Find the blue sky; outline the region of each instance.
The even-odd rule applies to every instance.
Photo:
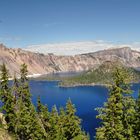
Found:
[[[140,42],[140,0],[0,0],[0,41],[10,47],[23,47],[35,44],[43,44],[52,43],[67,42],[86,41],[97,40],[101,40],[110,41],[116,43]]]

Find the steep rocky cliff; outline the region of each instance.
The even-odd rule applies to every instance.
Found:
[[[55,72],[59,72],[78,71],[83,71],[88,70],[92,68],[96,68],[104,62],[107,61],[121,61],[124,65],[135,68],[140,68],[140,52],[134,51],[127,47],[100,51],[99,52],[84,54],[72,56],[58,56],[51,54],[46,55],[22,50],[23,49],[15,49],[7,48],[2,44],[0,44],[0,64],[5,63],[7,66],[11,74],[15,73],[19,74],[19,68],[22,63],[26,63],[28,66],[29,74],[45,74]]]

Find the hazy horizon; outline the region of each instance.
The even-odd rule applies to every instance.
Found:
[[[90,53],[95,52],[102,50],[106,50],[110,49],[121,48],[128,47],[132,49],[133,50],[140,51],[140,42],[135,42],[128,44],[115,43],[107,41],[99,40],[93,41],[81,41],[73,42],[75,41],[67,42],[56,43],[42,44],[36,44],[27,46],[21,49],[28,51],[39,53],[47,54],[52,53],[56,55],[74,55]],[[12,48],[1,42],[0,43],[6,46],[8,48]],[[11,47],[14,48],[21,48],[19,47]]]
[[[99,50],[104,50],[114,48],[116,48],[129,47],[134,50],[140,51],[140,44],[139,42],[135,42],[130,44],[124,44],[109,42],[101,40],[96,40],[98,41],[87,41],[71,42],[57,43],[43,44],[35,45],[31,45],[23,49],[35,52],[42,53],[46,54],[51,53],[58,55],[74,55],[87,53],[101,51]]]

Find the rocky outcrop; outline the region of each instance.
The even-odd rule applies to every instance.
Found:
[[[140,66],[140,52],[132,50],[130,49],[132,48],[126,47],[122,47],[124,48],[119,48],[111,49],[100,51],[93,53],[85,54],[86,56],[89,55],[94,57],[100,61],[100,63],[102,63],[106,61],[113,61],[111,62],[116,61],[114,62],[118,61],[121,62],[126,66],[135,68],[139,68]]]
[[[4,129],[0,128],[0,140],[17,140],[12,136]]]
[[[5,120],[4,114],[2,113],[0,113],[0,125],[2,125],[4,129],[7,129],[7,124]]]
[[[0,44],[0,64],[5,63],[11,74],[12,75],[15,73],[19,74],[19,68],[22,63],[26,63],[28,66],[29,74],[44,74],[56,72],[60,72],[79,71],[83,71],[88,70],[92,68],[96,68],[100,65],[106,61],[118,61],[122,62],[125,66],[136,68],[140,68],[140,52],[134,51],[127,47],[113,49],[105,50],[93,53],[84,54],[72,56],[58,56],[51,54],[46,55],[38,53],[28,52],[30,51],[25,51],[21,49],[15,49],[7,48],[2,44]]]

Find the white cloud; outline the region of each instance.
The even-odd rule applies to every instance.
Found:
[[[120,45],[111,42],[107,42],[102,40],[96,40],[98,41],[93,41],[77,42],[63,43],[49,44],[35,45],[29,46],[25,49],[27,50],[35,52],[43,53],[45,54],[49,53],[53,53],[57,55],[73,55],[86,53],[95,52],[101,50],[112,48],[121,47],[123,47],[127,46],[132,48],[133,49],[140,50],[140,42],[136,42],[131,44],[118,44]]]
[[[135,42],[131,44],[131,49],[132,47],[135,51],[136,50],[140,51],[140,42]]]

